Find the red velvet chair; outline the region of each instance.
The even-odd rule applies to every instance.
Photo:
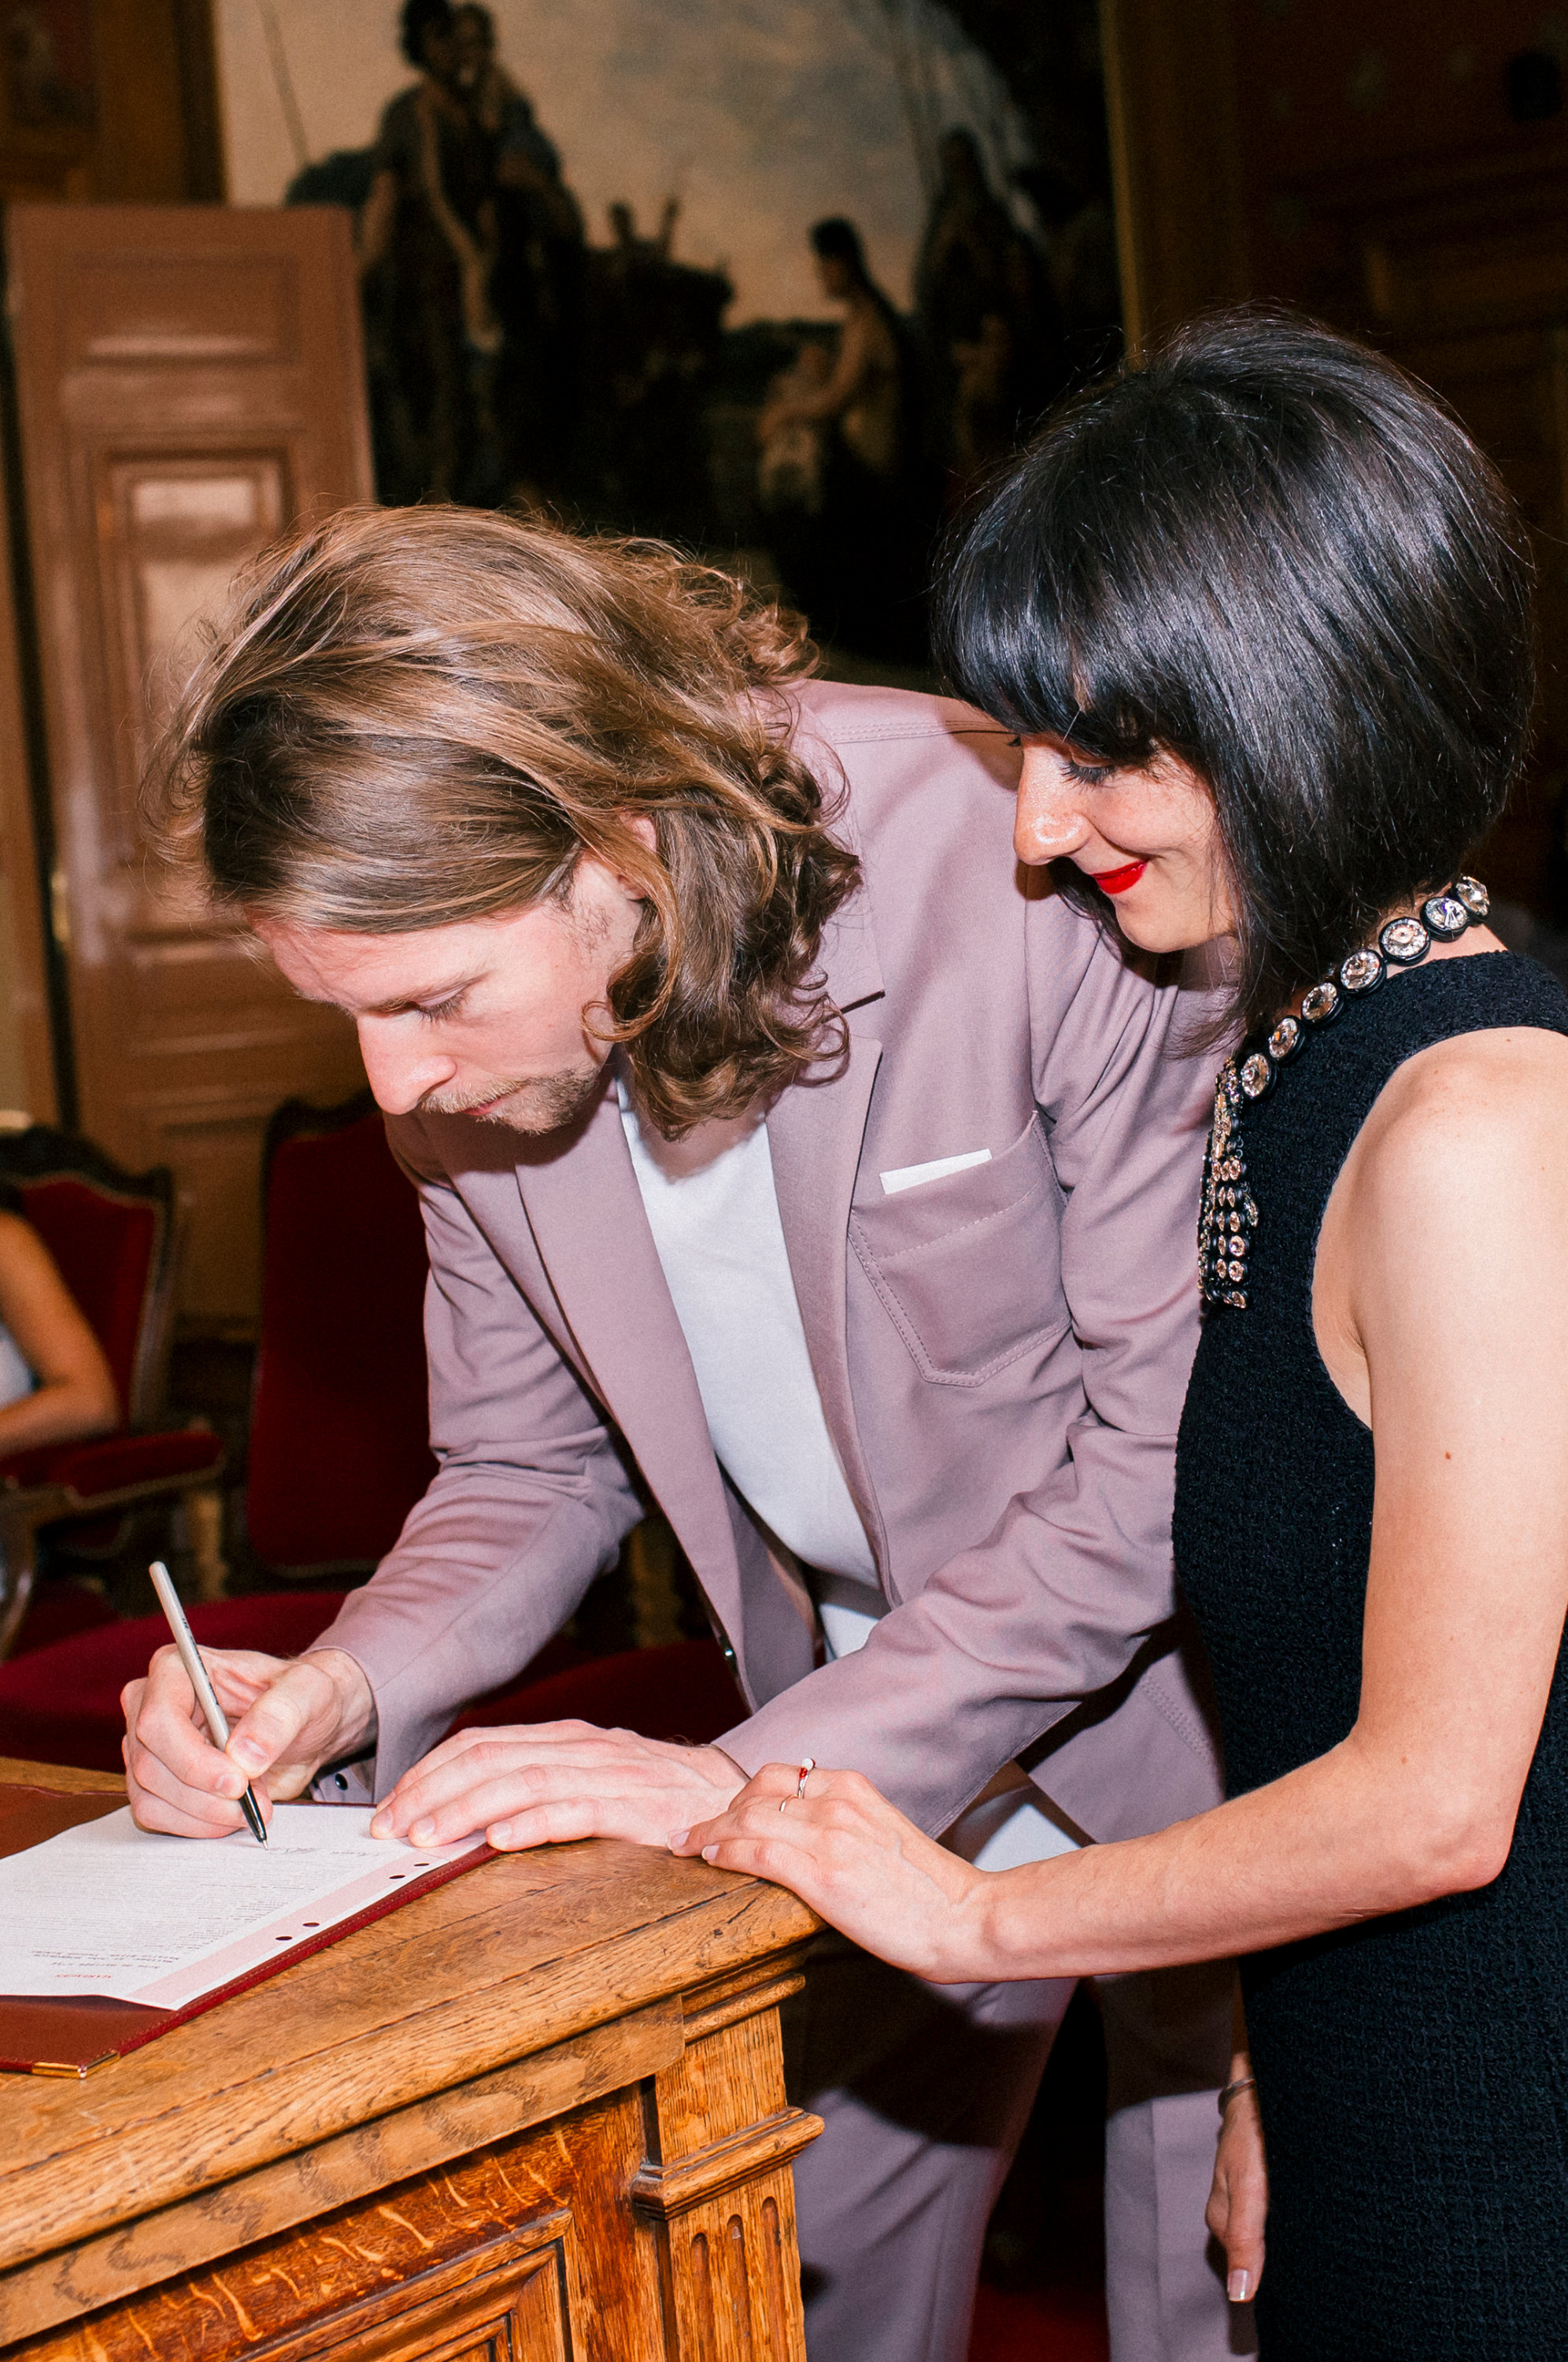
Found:
[[[268,1128],[264,1161],[265,1239],[261,1332],[253,1392],[247,1497],[248,1532],[257,1555],[287,1576],[370,1566],[392,1547],[407,1513],[433,1475],[422,1313],[428,1264],[416,1194],[389,1153],[381,1115],[367,1093],[339,1108],[322,1109],[292,1100],[278,1110]]]
[[[119,1701],[124,1684],[146,1671],[150,1656],[171,1637],[163,1617],[156,1616],[110,1623],[14,1658],[0,1667],[0,1755],[118,1773],[125,1725]],[[196,1640],[208,1647],[254,1648],[291,1655],[309,1647],[337,1612],[346,1594],[326,1592],[193,1602],[187,1611]]]
[[[126,1417],[123,1427],[108,1436],[39,1448],[0,1462],[0,1660],[10,1653],[33,1592],[39,1530],[87,1517],[96,1522],[149,1501],[182,1500],[204,1595],[221,1593],[222,1446],[209,1431],[157,1429],[166,1383],[175,1265],[173,1181],[166,1166],[131,1176],[86,1141],[40,1126],[0,1138],[0,1178],[11,1186],[104,1349]]]

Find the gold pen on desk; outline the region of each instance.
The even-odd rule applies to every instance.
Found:
[[[151,1562],[149,1572],[173,1637],[173,1640],[215,1745],[221,1749],[227,1746],[229,1727],[214,1690],[169,1571],[163,1562]],[[268,1845],[267,1827],[252,1787],[248,1783],[238,1801],[248,1825],[259,1844]]]

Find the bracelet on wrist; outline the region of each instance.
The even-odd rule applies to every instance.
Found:
[[[1231,2081],[1220,2091],[1218,2097],[1219,2114],[1223,2117],[1231,2100],[1242,2092],[1256,2088],[1256,2078],[1251,2074]]]

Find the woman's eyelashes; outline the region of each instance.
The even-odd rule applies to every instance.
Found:
[[[1112,774],[1112,766],[1084,761],[1064,751],[1058,757],[1067,776],[1077,784],[1092,787],[1102,785]]]

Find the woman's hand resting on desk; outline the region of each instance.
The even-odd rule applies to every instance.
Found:
[[[340,1650],[326,1649],[290,1661],[244,1650],[203,1649],[203,1658],[231,1729],[226,1750],[213,1746],[177,1651],[170,1645],[155,1653],[146,1677],[128,1683],[121,1694],[127,1735],[123,1744],[129,1803],[138,1827],[190,1837],[223,1837],[244,1823],[237,1799],[249,1780],[267,1816],[270,1800],[298,1796],[321,1765],[350,1756],[374,1738],[374,1705],[366,1676],[355,1660]]]
[[[812,1770],[800,1794],[798,1766],[765,1765],[722,1816],[671,1835],[669,1850],[786,1885],[838,1930],[892,1964],[934,1981],[986,1981],[992,1972],[981,1912],[993,1882],[923,1835],[857,1772]]]

